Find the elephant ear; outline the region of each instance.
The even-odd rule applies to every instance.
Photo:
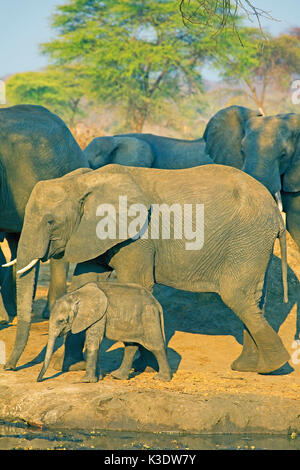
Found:
[[[97,285],[93,283],[89,283],[73,293],[75,297],[75,305],[74,319],[72,323],[71,332],[75,334],[85,330],[98,321],[105,315],[107,308],[108,300],[103,291],[99,289]]]
[[[206,151],[215,163],[232,166],[237,168],[242,169],[244,163],[241,148],[241,142],[244,136],[244,125],[251,117],[260,116],[262,115],[247,108],[239,106],[230,106],[219,111],[211,118],[206,127],[203,137],[206,143]]]
[[[72,234],[66,246],[64,258],[67,262],[79,263],[96,258],[111,248],[127,240],[136,239],[148,222],[148,212],[152,205],[130,173],[129,168],[117,165],[110,165],[92,172],[86,176],[85,189],[85,194],[80,206],[81,218],[77,228]]]
[[[282,187],[284,191],[289,192],[296,192],[300,191],[300,114],[290,114],[285,117],[291,130],[295,143],[295,150],[290,163],[282,178]]]

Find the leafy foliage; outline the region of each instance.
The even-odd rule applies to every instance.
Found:
[[[241,47],[239,40],[233,32],[229,32],[217,40],[222,44],[223,48],[216,48],[216,53],[212,60],[212,62],[219,71],[224,80],[240,83],[248,89],[251,99],[262,113],[265,114],[264,105],[267,91],[271,88],[279,90],[288,90],[292,75],[300,70],[300,39],[295,36],[287,34],[283,34],[277,37],[267,36],[267,41],[262,42],[261,37],[258,30],[254,28],[245,28],[243,27],[238,30],[244,47]]]
[[[253,1],[237,0],[66,0],[64,5],[57,6],[52,19],[52,26],[56,34],[53,40],[41,46],[41,51],[48,56],[52,65],[40,72],[28,72],[10,77],[7,82],[7,96],[9,104],[24,103],[42,104],[58,114],[73,128],[86,113],[85,125],[90,125],[100,134],[142,130],[145,123],[157,132],[167,133],[176,136],[199,137],[207,119],[221,107],[236,104],[258,108],[265,113],[267,108],[277,112],[291,111],[286,98],[291,79],[300,69],[300,38],[299,27],[276,38],[262,33],[260,28],[246,28],[239,14],[251,15],[259,21],[260,16],[269,15],[255,6]],[[206,63],[217,70],[223,81],[217,85],[202,83],[202,68]]]
[[[78,116],[82,116],[83,112],[80,108],[80,104],[84,91],[81,87],[81,85],[77,78],[75,69],[65,68],[57,70],[49,68],[47,71],[39,72],[27,72],[14,75],[8,79],[6,83],[7,89],[7,100],[10,105],[19,104],[32,104],[45,106],[55,113],[60,115],[70,126],[73,126]]]
[[[57,12],[53,17],[52,26],[59,32],[56,40],[42,46],[42,50],[58,65],[75,65],[80,71],[80,76],[88,85],[86,89],[90,97],[100,103],[109,101],[123,107],[126,111],[128,128],[141,131],[145,119],[160,100],[173,98],[186,90],[193,91],[201,86],[201,77],[199,68],[206,53],[207,43],[205,29],[196,32],[185,27],[179,13],[177,0],[147,0],[141,1],[125,0],[121,2],[114,0],[71,0],[68,4],[57,7]]]

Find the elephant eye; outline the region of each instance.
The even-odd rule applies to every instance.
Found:
[[[281,159],[285,157],[286,157],[287,154],[286,150],[283,150],[280,155],[280,157]]]

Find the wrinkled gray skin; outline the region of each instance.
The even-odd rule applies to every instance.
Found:
[[[39,181],[59,177],[79,167],[89,167],[88,163],[86,158],[69,130],[60,118],[41,106],[25,105],[20,105],[0,109],[0,232],[5,235],[12,253],[12,259],[16,258],[18,242],[23,223],[26,204],[34,185]],[[8,312],[10,316],[16,315],[15,292],[12,273],[13,268],[1,268],[3,302],[0,302],[0,318],[8,320]],[[65,293],[66,281],[66,264],[54,259],[51,263],[51,282],[48,297],[48,303],[52,304],[56,298]],[[5,260],[1,253],[2,265]]]
[[[107,136],[93,139],[89,145],[83,150],[86,156],[92,169],[97,169],[105,165],[112,163],[116,163],[128,166],[152,167],[154,158],[151,148],[147,143],[139,139],[128,137],[115,137]]]
[[[74,281],[96,270],[102,281],[108,280],[114,269],[119,283],[132,283],[140,285],[151,291],[154,283],[194,292],[217,292],[223,300],[246,325],[243,353],[232,365],[235,370],[265,372],[271,372],[285,364],[289,356],[278,335],[270,326],[262,314],[264,280],[276,237],[281,241],[284,284],[286,290],[286,251],[284,244],[285,229],[281,215],[275,202],[265,187],[242,171],[222,165],[209,165],[183,170],[163,170],[112,165],[107,165],[97,170],[82,169],[58,179],[38,183],[33,190],[26,208],[24,224],[18,248],[18,269],[27,267],[34,258],[45,259],[62,253],[66,262],[78,263],[73,276]],[[205,210],[205,222],[204,245],[199,244],[196,249],[187,249],[186,244],[192,241],[183,233],[182,239],[174,239],[174,217],[170,218],[170,239],[150,237],[154,221],[152,212],[146,212],[154,205],[163,203],[170,205],[177,203],[182,210],[185,204],[192,204],[194,225],[196,204],[203,203]],[[30,328],[33,281],[31,270],[27,270],[19,278],[17,339],[6,367],[13,370],[24,349]],[[145,226],[149,220],[148,238],[134,238],[140,230],[119,234],[119,197],[127,195],[127,208],[139,203],[146,209],[139,214],[139,224],[144,234]],[[99,222],[105,222],[96,213],[101,203],[111,204],[115,209],[115,216],[109,220],[116,223],[116,236],[105,239],[98,237]],[[127,228],[136,223],[136,217],[129,214]],[[198,220],[195,234],[199,235],[202,230]],[[168,221],[163,219],[162,224],[164,229]]]
[[[274,197],[277,191],[281,191],[284,212],[286,212],[286,221],[288,230],[300,249],[300,114],[289,114],[263,117],[248,108],[233,106],[222,110],[212,117],[207,126],[204,135],[207,152],[216,163],[233,166],[242,169],[266,186]]]
[[[198,139],[193,141],[176,139],[148,134],[130,134],[126,135],[103,137],[95,138],[86,148],[84,152],[89,161],[91,168],[96,169],[110,163],[115,163],[129,166],[144,167],[150,167],[162,169],[181,169],[213,163],[209,156],[205,153],[205,143],[203,139]]]
[[[159,372],[154,378],[166,381],[171,380],[171,373],[166,354],[166,348],[164,336],[163,317],[162,307],[149,291],[138,285],[107,282],[89,283],[57,300],[50,314],[48,343],[44,363],[37,380],[41,381],[49,365],[53,351],[56,338],[71,331],[73,335],[85,331],[86,372],[80,382],[97,382],[96,370],[99,350],[103,337],[116,341],[122,341],[125,345],[123,360],[120,368],[112,373],[113,377],[119,379],[128,379],[135,353],[138,349],[138,343],[154,353],[159,365]]]

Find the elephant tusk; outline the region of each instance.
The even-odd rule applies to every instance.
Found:
[[[39,260],[39,258],[32,260],[28,265],[21,269],[17,271],[17,274],[21,274],[27,271],[33,267]]]
[[[281,196],[280,191],[277,191],[275,194],[275,199],[277,203],[278,207],[281,213],[283,210],[282,200]]]
[[[7,263],[2,265],[2,267],[9,267],[15,264],[16,264],[17,260],[18,259],[15,259]]]
[[[284,223],[285,226],[286,224],[286,216],[284,212],[283,211],[283,207],[281,195],[280,191],[277,191],[275,194],[275,199],[282,216]]]

